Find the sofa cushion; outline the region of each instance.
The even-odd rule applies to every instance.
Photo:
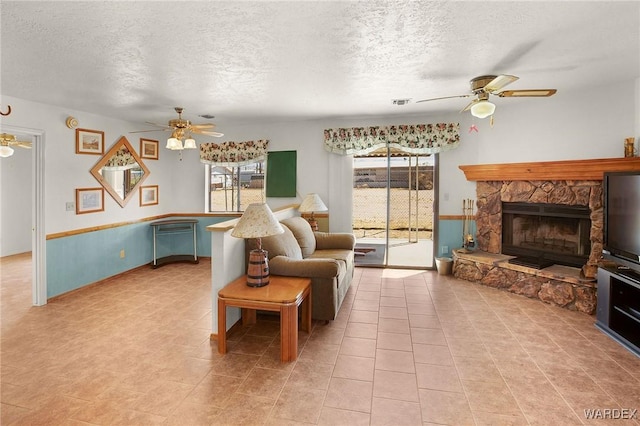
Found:
[[[325,249],[323,250],[316,250],[309,258],[313,259],[324,258],[328,258],[338,260],[343,262],[346,264],[354,262],[354,253],[352,250],[336,249]]]
[[[262,248],[268,252],[268,258],[270,259],[276,256],[285,256],[294,259],[303,259],[302,252],[294,235],[290,229],[285,225],[283,225],[284,233],[268,237],[262,237]]]
[[[292,232],[295,237],[302,252],[302,257],[305,258],[313,254],[316,249],[316,239],[313,231],[307,220],[301,217],[294,217],[283,220],[281,223],[287,226]]]
[[[340,276],[341,270],[345,267],[340,265],[344,262],[333,259],[324,258],[320,259],[300,259],[296,260],[283,256],[275,256],[269,262],[270,272],[275,275],[294,276],[316,278],[335,278]]]
[[[316,249],[344,249],[353,251],[356,241],[355,236],[351,233],[335,233],[319,232],[315,232],[314,235],[316,239]]]

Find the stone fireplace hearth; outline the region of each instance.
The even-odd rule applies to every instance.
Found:
[[[476,248],[472,253],[454,252],[454,275],[460,278],[519,294],[569,309],[594,314],[596,307],[596,277],[598,265],[602,258],[603,228],[603,196],[602,179],[605,171],[620,171],[640,168],[640,157],[613,159],[565,161],[538,163],[522,163],[464,166],[460,166],[468,180],[477,181]],[[513,256],[502,254],[502,203],[554,204],[560,206],[577,206],[588,208],[590,223],[588,241],[584,246],[589,248],[589,253],[584,253],[585,263],[580,268],[557,264],[546,268],[535,268],[509,263]]]

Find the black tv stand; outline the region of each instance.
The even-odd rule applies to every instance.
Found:
[[[639,284],[640,284],[640,272],[637,271],[628,267],[617,267],[616,272],[616,273],[628,278],[634,281]]]
[[[633,353],[640,357],[640,273],[633,269],[625,267],[621,268],[615,267],[599,267],[598,272],[598,297],[596,326],[602,331],[621,344]]]

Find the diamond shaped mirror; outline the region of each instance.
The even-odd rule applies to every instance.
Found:
[[[90,172],[122,208],[123,208],[150,173],[148,169],[144,164],[127,139],[124,136],[119,139],[91,170]]]

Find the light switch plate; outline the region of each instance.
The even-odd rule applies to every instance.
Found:
[[[66,211],[74,211],[75,209],[75,202],[66,202]]]

